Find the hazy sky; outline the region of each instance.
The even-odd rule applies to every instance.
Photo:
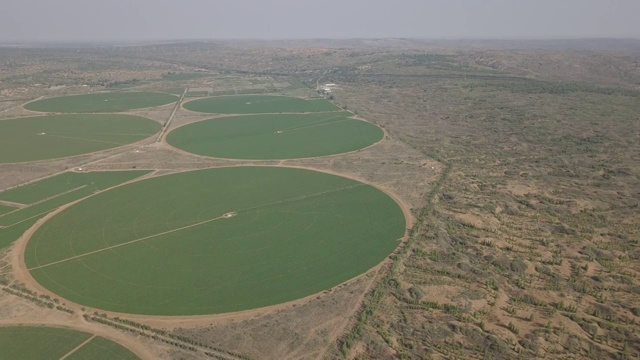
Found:
[[[640,38],[640,0],[205,0],[4,0],[0,8],[0,41],[45,40],[137,40],[245,38],[337,38],[405,37],[420,38],[564,38],[587,37],[629,37]]]

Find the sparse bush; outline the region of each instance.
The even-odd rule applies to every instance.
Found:
[[[511,262],[510,267],[511,270],[518,273],[524,273],[528,268],[528,264],[524,261],[521,259],[516,259]]]
[[[515,334],[519,334],[519,329],[516,325],[511,322],[510,322],[507,327],[511,332]]]

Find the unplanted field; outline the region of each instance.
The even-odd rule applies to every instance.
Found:
[[[111,112],[119,112],[136,109],[159,106],[169,104],[177,101],[178,97],[174,95],[161,93],[147,92],[115,92],[111,93],[101,93],[48,98],[28,103],[23,107],[28,110],[43,112],[70,113],[88,113]]]
[[[40,284],[62,297],[85,306],[118,312],[158,315],[198,315],[246,310],[295,300],[330,288],[365,272],[379,263],[395,249],[404,234],[406,223],[402,210],[389,196],[375,188],[349,179],[302,169],[263,167],[231,167],[188,172],[149,179],[98,194],[59,213],[42,226],[27,243],[24,260],[32,275]]]
[[[353,114],[346,112],[333,112],[313,114],[268,114],[230,117],[207,120],[180,127],[168,134],[167,141],[172,146],[195,154],[215,157],[241,159],[285,159],[314,157],[344,153],[365,148],[381,140],[384,134],[380,128],[370,123],[349,118]]]
[[[113,114],[114,115],[103,114],[81,115],[57,115],[9,119],[0,121],[0,163],[9,163],[35,161],[66,157],[109,149],[133,143],[145,139],[160,130],[160,124],[152,120],[136,116]]]
[[[67,359],[85,360],[100,359],[126,360],[133,359],[139,359],[135,354],[120,345],[101,337],[95,337],[83,345],[83,343],[91,338],[91,334],[69,329],[42,327],[13,326],[15,327],[0,327],[0,358],[15,360],[40,360],[59,359],[72,351]],[[83,346],[74,351],[80,345]]]
[[[195,112],[229,114],[247,114],[270,113],[277,113],[335,111],[339,110],[336,106],[324,99],[314,99],[308,100],[292,97],[268,95],[238,95],[236,96],[222,96],[212,97],[190,101],[183,105],[184,108]]]

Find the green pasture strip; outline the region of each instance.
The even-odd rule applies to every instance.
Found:
[[[134,353],[122,346],[116,343],[101,337],[96,337],[67,357],[68,360],[93,360],[97,359],[120,360],[135,360],[140,358],[134,354]]]
[[[97,191],[105,189],[136,178],[145,174],[149,173],[149,171],[140,170],[136,171],[123,171],[86,173],[77,175],[84,175],[84,177],[75,180],[82,179],[87,186],[78,189],[25,208],[0,216],[0,225],[5,226],[14,226],[23,221],[29,220],[35,217],[40,217],[49,212],[59,207],[89,195]],[[42,180],[45,181],[58,178],[65,174],[62,174],[53,178]],[[7,229],[0,229],[0,234]],[[32,185],[37,185],[37,182]]]
[[[16,210],[17,208],[9,206],[1,205],[0,203],[0,215],[2,215],[9,212]],[[0,199],[2,199],[1,196]]]
[[[158,132],[161,126],[155,121],[143,117],[115,114],[70,114],[21,118],[4,120],[0,122],[0,163],[8,163],[34,161],[66,157],[109,149],[137,142],[146,138]]]
[[[243,310],[275,304],[303,297],[327,289],[362,273],[379,263],[396,247],[405,230],[405,220],[402,212],[392,199],[373,187],[340,177],[299,169],[247,167],[205,170],[150,179],[96,195],[56,215],[35,234],[27,246],[25,260],[33,275],[40,284],[69,300],[93,307],[122,312],[164,315],[192,315]],[[229,212],[238,212],[235,217],[226,219],[219,216]]]
[[[210,113],[233,114],[283,113],[290,112],[306,112],[335,111],[339,110],[335,105],[323,99],[317,99],[307,100],[299,98],[280,96],[258,95],[240,95],[238,96],[222,96],[196,100],[188,102],[183,105],[186,109],[198,112]]]
[[[92,336],[89,334],[73,330],[41,327],[27,327],[16,326],[12,327],[0,327],[0,358],[4,359],[19,360],[41,360],[58,359]]]
[[[99,190],[104,189],[149,173],[149,171],[132,170],[134,171],[92,172],[77,173],[75,172],[68,172],[23,186],[18,187],[4,192],[0,192],[0,200],[3,200],[26,204],[34,203],[77,188],[83,186],[89,186],[95,190]]]
[[[0,232],[29,220],[41,217],[61,206],[89,195],[95,191],[88,187],[86,187],[46,201],[45,201],[36,205],[30,206],[4,215],[0,217],[0,226],[5,226],[6,228],[0,230]]]
[[[41,218],[46,215],[44,214],[21,222],[8,228],[0,228],[0,249],[5,248],[10,245],[15,241]]]
[[[85,174],[69,172],[65,173],[26,185],[14,188],[4,192],[0,192],[0,200],[5,200],[27,204],[31,204],[45,199],[74,189],[84,185],[89,185],[89,182],[84,181],[86,178]]]
[[[119,112],[130,110],[165,105],[177,101],[178,97],[173,95],[160,93],[148,92],[112,92],[110,93],[101,93],[49,98],[36,101],[29,103],[24,106],[28,110],[44,112],[75,113]]]
[[[314,114],[269,114],[232,117],[207,120],[178,128],[167,135],[167,142],[171,145],[194,154],[216,157],[242,159],[284,159],[314,157],[343,153],[357,150],[371,145],[382,139],[384,133],[379,127],[366,122],[347,118],[353,114],[346,112],[330,112]]]

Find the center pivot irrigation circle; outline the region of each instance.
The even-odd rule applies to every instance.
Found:
[[[161,127],[159,123],[150,119],[136,116],[117,114],[65,114],[9,119],[0,121],[0,164],[7,163],[37,161],[80,155],[114,148],[137,142],[151,136],[159,131]]]
[[[365,272],[379,263],[397,247],[405,232],[406,220],[403,211],[391,197],[374,187],[346,178],[308,170],[276,167],[229,167],[188,172],[154,178],[127,185],[93,196],[57,214],[36,231],[26,246],[25,262],[33,278],[44,287],[70,301],[94,308],[117,312],[153,315],[199,315],[238,311],[273,305],[306,297],[337,285]]]
[[[315,157],[345,153],[365,148],[383,139],[384,133],[382,129],[370,123],[352,118],[353,114],[346,111],[314,114],[267,114],[216,118],[187,125],[176,129],[168,134],[166,142],[175,147],[199,155],[224,158],[266,160],[273,159],[286,159]]]
[[[72,113],[121,112],[131,110],[165,105],[176,102],[179,97],[169,94],[149,92],[109,92],[67,96],[49,98],[38,100],[28,103],[24,107],[28,110],[42,112]]]

